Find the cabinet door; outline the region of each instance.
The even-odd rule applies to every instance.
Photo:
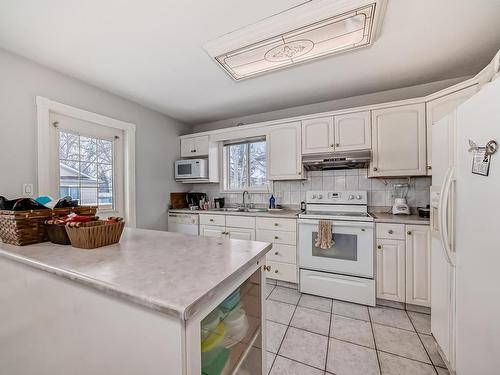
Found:
[[[241,228],[226,228],[226,232],[228,233],[228,237],[232,239],[251,240],[255,240],[255,230],[251,229]]]
[[[181,148],[181,157],[189,157],[193,156],[193,155],[195,148],[194,138],[185,138],[180,140]]]
[[[432,175],[432,126],[443,118],[457,107],[464,102],[478,91],[478,84],[466,88],[435,99],[426,103],[426,114],[427,136],[427,175]]]
[[[377,273],[376,282],[377,298],[401,302],[405,302],[405,242],[400,240],[377,239]]]
[[[201,225],[200,228],[200,234],[201,236],[212,237],[220,238],[225,237],[226,232],[224,227],[211,226]]]
[[[425,225],[406,225],[407,232],[406,237],[406,303],[430,307],[430,282],[431,268],[430,260],[431,254],[431,239],[429,226]]]
[[[372,111],[372,130],[373,158],[370,170],[370,177],[413,176],[426,175],[426,151],[425,104],[408,105],[381,109]]]
[[[343,151],[367,149],[371,149],[371,120],[369,111],[362,112],[352,113],[349,114],[334,116],[334,128],[335,150],[338,151]]]
[[[334,146],[333,117],[326,117],[307,120],[302,121],[302,154],[312,154],[317,153],[330,152],[334,150]]]
[[[181,157],[208,156],[209,146],[209,136],[201,136],[199,137],[185,138],[181,139]]]
[[[293,122],[286,124],[271,126],[268,131],[266,140],[268,151],[268,180],[283,180],[302,179],[301,140],[301,122]]]
[[[194,143],[195,155],[198,156],[208,156],[209,150],[209,137],[207,136],[200,136],[194,138]]]

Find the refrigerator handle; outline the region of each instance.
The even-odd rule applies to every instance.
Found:
[[[454,173],[455,169],[454,167],[450,167],[447,172],[441,191],[439,204],[438,209],[438,214],[440,238],[446,259],[451,266],[455,267],[455,261],[454,257],[449,240],[448,215],[448,207],[451,188],[452,184],[454,180]]]

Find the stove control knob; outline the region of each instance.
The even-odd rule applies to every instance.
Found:
[[[356,197],[355,196],[351,194],[352,195],[349,195],[348,199],[351,200],[352,200]]]
[[[319,194],[318,197],[318,199],[322,199],[323,197],[323,195]]]
[[[312,196],[312,199],[316,199],[317,197],[316,193],[315,195],[314,193]]]
[[[357,195],[356,198],[357,200],[361,200],[362,198],[362,196],[361,195]]]

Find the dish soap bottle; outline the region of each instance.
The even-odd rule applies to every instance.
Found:
[[[275,207],[275,199],[273,194],[272,194],[269,201],[269,209],[274,209]]]

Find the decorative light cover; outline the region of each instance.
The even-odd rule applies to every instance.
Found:
[[[373,23],[376,3],[374,3],[363,7],[313,23],[256,43],[216,56],[216,61],[236,80],[240,80],[271,71],[287,67],[314,59],[340,53],[370,45],[373,40]]]

